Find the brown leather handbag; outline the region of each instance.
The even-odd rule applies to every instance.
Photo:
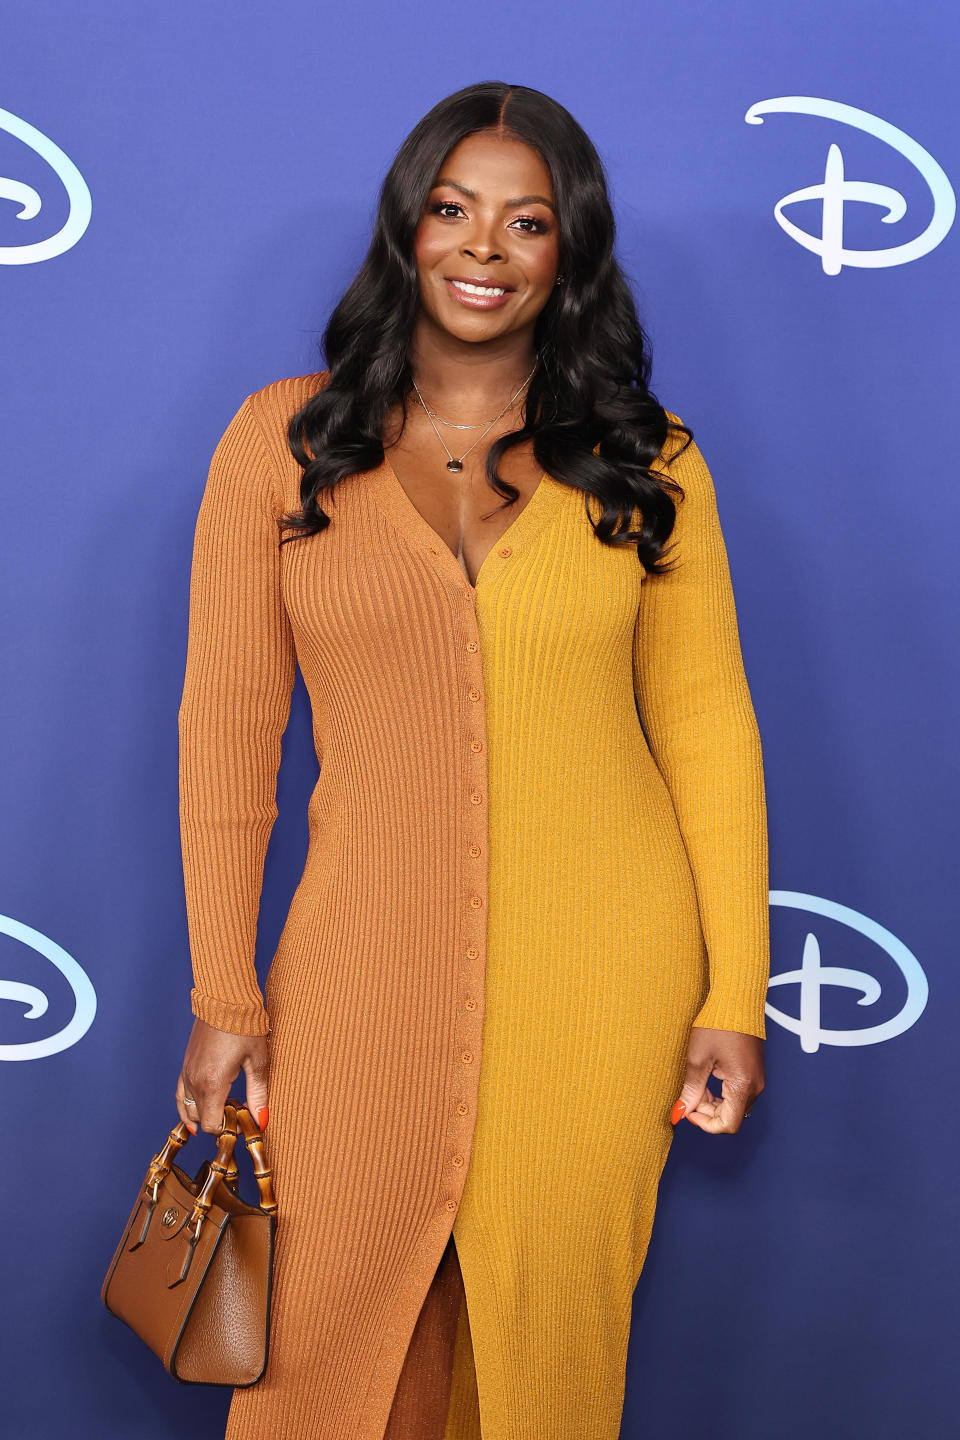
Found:
[[[268,1354],[274,1244],[277,1210],[270,1171],[262,1155],[263,1137],[247,1106],[231,1097],[226,1101],[215,1160],[203,1162],[192,1180],[172,1159],[191,1135],[183,1120],[170,1132],[162,1151],[154,1156],[102,1286],[101,1297],[108,1310],[129,1325],[161,1359],[168,1372],[181,1382],[249,1387],[263,1376]],[[261,1205],[249,1205],[237,1195],[238,1174],[234,1156],[238,1124],[253,1162]]]

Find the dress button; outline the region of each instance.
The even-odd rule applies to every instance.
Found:
[[[480,693],[479,689],[475,687],[471,687],[467,692],[470,699],[476,701],[480,699]]]
[[[482,741],[475,739],[471,741],[470,746],[471,750],[478,752],[482,750]]]
[[[451,1157],[451,1163],[457,1167],[461,1167],[464,1163],[464,1157],[460,1153]]]
[[[477,1001],[472,998],[465,1001],[465,1008],[471,1011],[477,1009]]]
[[[449,1199],[446,1203],[446,1208],[448,1211],[452,1211],[456,1210],[457,1206],[457,1202],[453,1199]]]
[[[472,857],[478,857],[481,853],[480,847],[476,845],[470,845],[468,852]]]
[[[465,647],[468,652],[476,652],[479,648],[478,642],[471,640],[467,642]]]
[[[470,797],[471,801],[474,805],[479,805],[483,799],[483,795],[479,792],[476,791],[472,792]]]
[[[459,1114],[464,1114],[468,1113],[468,1107],[465,1103],[461,1101],[457,1106],[457,1110]]]
[[[464,1064],[468,1064],[473,1061],[473,1056],[472,1052],[468,1051],[463,1051],[461,1058]]]
[[[511,555],[512,551],[511,547],[507,546],[500,548],[499,555],[505,558]]]
[[[480,908],[483,902],[481,897],[477,896],[471,896],[469,904],[474,908]]]
[[[467,948],[466,954],[468,958],[475,959],[479,957],[479,948],[472,946]]]

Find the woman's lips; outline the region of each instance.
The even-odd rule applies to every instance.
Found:
[[[508,289],[498,295],[490,294],[486,295],[471,293],[461,288],[450,279],[445,279],[445,284],[450,295],[460,303],[469,308],[487,310],[499,308],[506,303],[514,292]]]

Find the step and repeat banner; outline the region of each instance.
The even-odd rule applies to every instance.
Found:
[[[175,1122],[174,1089],[192,1020],[177,797],[177,715],[184,670],[192,531],[212,450],[242,398],[272,380],[321,368],[317,337],[364,253],[379,184],[403,136],[440,97],[481,79],[544,89],[568,107],[593,138],[609,171],[624,263],[654,349],[654,392],[692,428],[714,476],[736,593],[744,656],[764,744],[770,824],[772,972],[768,1001],[767,1088],[739,1135],[714,1138],[681,1123],[663,1176],[650,1254],[635,1296],[622,1435],[641,1439],[935,1440],[955,1434],[956,1147],[950,1072],[960,987],[955,934],[958,697],[957,252],[956,8],[941,4],[800,3],[491,5],[473,15],[441,5],[167,4],[148,14],[115,0],[77,7],[43,1],[7,10],[0,59],[0,287],[3,319],[0,1060],[4,1115],[0,1432],[14,1440],[147,1440],[222,1433],[230,1391],[179,1385],[99,1300],[99,1287],[150,1157]],[[306,854],[306,801],[316,777],[308,702],[298,676],[264,884],[257,962],[263,979]],[[184,1160],[212,1155],[212,1136],[197,1136]]]

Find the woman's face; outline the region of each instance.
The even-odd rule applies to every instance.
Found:
[[[415,235],[414,249],[422,311],[442,330],[467,342],[486,341],[530,329],[553,292],[558,267],[559,233],[550,174],[540,154],[522,142],[480,132],[467,137],[449,152],[430,192]],[[503,293],[475,293],[476,289]]]

